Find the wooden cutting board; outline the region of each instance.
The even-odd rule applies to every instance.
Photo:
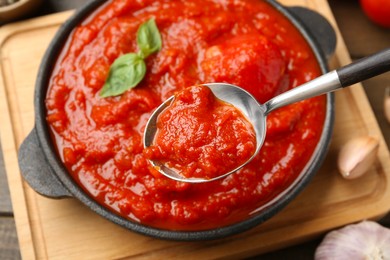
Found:
[[[21,252],[23,259],[56,259],[60,258],[73,259],[99,259],[152,258],[160,259],[179,258],[209,259],[214,258],[240,258],[262,253],[305,241],[335,228],[364,219],[376,218],[385,214],[390,208],[390,159],[389,152],[362,87],[358,86],[340,91],[336,93],[336,111],[335,130],[329,152],[323,166],[308,187],[284,210],[267,222],[247,232],[221,240],[202,242],[176,242],[159,240],[140,235],[124,229],[106,220],[94,213],[74,199],[55,200],[45,198],[37,194],[22,180],[17,161],[17,148],[34,126],[33,94],[36,75],[42,56],[58,27],[70,16],[70,11],[7,26],[0,29],[0,129],[2,146],[15,217]],[[378,159],[368,174],[356,180],[348,181],[341,178],[337,172],[336,160],[339,149],[348,139],[362,135],[370,135],[379,138],[380,144]],[[337,28],[329,7],[325,0],[282,0],[282,4],[305,6],[319,11]],[[348,53],[338,31],[338,41],[336,54],[329,65],[333,68],[350,62]]]

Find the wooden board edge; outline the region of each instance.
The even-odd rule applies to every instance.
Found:
[[[380,145],[378,153],[378,159],[380,162],[386,175],[388,180],[390,180],[390,152],[385,140],[382,132],[377,121],[373,110],[370,104],[367,96],[361,83],[359,83],[345,90],[350,91],[355,100],[360,102],[358,108],[365,124],[371,126],[368,129],[368,134],[376,138],[378,138]],[[317,7],[316,11],[320,13],[327,18],[334,28],[336,32],[337,38],[337,44],[336,49],[335,56],[338,60],[340,65],[346,65],[352,62],[352,60],[350,56],[344,40],[338,27],[336,20],[330,7],[327,1],[321,0],[314,0]],[[383,199],[390,197],[390,190],[389,188],[385,194],[383,194]],[[390,205],[387,205],[389,212],[390,208]]]
[[[338,35],[339,42],[337,47],[336,54],[339,60],[340,60],[340,64],[347,64],[350,60],[346,47],[340,35]],[[9,25],[5,30],[0,29],[0,45],[11,35],[20,31],[21,30],[26,28],[25,26],[21,27],[16,24],[14,25]],[[64,13],[60,13],[52,15],[45,17],[34,19],[35,20],[43,20],[46,25],[55,23],[57,21],[63,22],[72,12],[66,12]],[[4,92],[6,87],[2,84],[4,79],[0,74],[0,108],[3,109],[3,100],[6,100],[6,96]],[[362,86],[355,86],[354,89],[361,88],[356,92],[360,92],[354,96],[355,98],[362,97],[362,91],[370,110],[372,113],[373,118],[375,118],[371,109],[368,103],[368,100],[363,90]],[[387,159],[389,158],[389,154],[388,150],[383,148],[380,153],[381,153],[381,161],[383,161],[383,157],[385,157],[387,152]],[[1,122],[10,122],[11,124],[11,120],[9,115],[9,111],[7,111],[9,121],[4,119],[1,114],[0,117]],[[34,25],[29,24],[29,28],[37,28],[38,23],[41,26],[42,21],[38,22]],[[320,224],[315,221],[309,225],[313,225],[325,226]],[[3,127],[2,129],[4,123],[0,124],[0,133],[3,133]],[[378,129],[374,129],[371,131],[375,132],[380,131],[379,127],[376,123]],[[24,259],[31,259],[31,253],[28,258],[23,256]],[[1,136],[2,143],[5,137]],[[337,26],[334,27],[338,32]],[[315,0],[318,2],[322,2],[323,1]],[[330,19],[329,15],[325,16]],[[301,240],[296,243],[305,241]],[[12,124],[8,127],[12,127]],[[383,140],[383,134],[382,136],[382,142]],[[390,168],[387,165],[386,168]],[[15,146],[15,142],[13,145]],[[384,153],[382,150],[384,149]],[[11,132],[12,135],[12,128]],[[14,141],[15,139],[11,140]],[[22,249],[25,250],[25,248]]]
[[[39,28],[49,25],[57,24],[61,24],[75,12],[72,9],[71,11],[67,11],[48,15],[30,19],[18,22],[8,24],[0,28],[0,48],[7,39],[13,35],[21,32]]]
[[[19,245],[22,259],[33,259],[38,258],[37,251],[35,247],[31,221],[31,217],[28,212],[28,201],[27,203],[28,192],[25,188],[25,184],[20,172],[18,164],[18,142],[13,124],[13,119],[11,116],[12,106],[11,102],[8,98],[6,85],[5,72],[6,68],[2,66],[0,69],[0,111],[3,111],[0,114],[0,134],[1,146],[3,153],[5,170],[9,187],[13,186],[10,192]],[[28,30],[40,28],[44,26],[56,24],[62,24],[74,11],[67,11],[60,13],[44,16],[6,25],[0,28],[0,48],[4,46],[8,39],[17,34]],[[0,56],[0,59],[7,59],[5,57]]]
[[[10,191],[10,195],[14,214],[14,218],[18,237],[19,245],[23,245],[23,249],[19,250],[23,259],[35,259],[35,253],[32,235],[32,231],[30,225],[30,219],[26,205],[26,194],[23,186],[23,182],[18,165],[17,147],[10,115],[9,103],[8,103],[4,81],[3,70],[1,67],[0,80],[0,110],[2,111],[0,114],[0,133],[1,145],[3,153],[4,163],[7,178],[9,187],[14,187]]]

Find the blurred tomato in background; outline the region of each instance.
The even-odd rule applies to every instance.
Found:
[[[366,15],[375,23],[384,27],[390,28],[390,0],[360,0],[360,3],[363,10]]]

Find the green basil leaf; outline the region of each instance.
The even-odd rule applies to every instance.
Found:
[[[151,54],[160,50],[162,45],[161,36],[154,20],[155,19],[150,19],[140,26],[137,32],[137,41],[139,52],[137,53],[131,53],[123,55],[117,58],[111,66],[109,72],[108,76],[99,94],[102,97],[117,96],[134,87],[140,83],[146,74],[146,65],[144,59]]]
[[[110,68],[109,74],[103,87],[99,94],[101,97],[105,97],[121,95],[123,93],[127,90],[132,88],[139,84],[139,83],[144,77],[146,73],[146,65],[144,60],[137,54],[133,53],[129,53],[121,56],[116,59]]]
[[[160,50],[162,45],[161,35],[160,34],[154,19],[150,19],[144,23],[140,26],[137,32],[137,43],[140,50],[140,51],[145,59],[147,57],[151,54]]]

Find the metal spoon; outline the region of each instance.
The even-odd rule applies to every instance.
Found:
[[[220,99],[233,105],[242,111],[242,112],[254,126],[257,145],[254,154],[244,163],[238,167],[228,172],[214,178],[209,179],[197,178],[187,178],[174,170],[167,167],[161,162],[151,160],[151,164],[161,173],[166,176],[177,181],[192,183],[200,183],[214,181],[225,177],[235,172],[251,161],[257,154],[262,146],[266,135],[266,117],[270,112],[283,106],[343,88],[386,72],[390,70],[390,48],[389,48],[328,73],[321,76],[300,86],[283,93],[271,99],[263,104],[258,103],[254,97],[246,91],[239,87],[234,85],[223,83],[215,83],[203,84],[211,89],[215,96]],[[152,145],[157,131],[156,123],[160,113],[169,106],[174,99],[174,95],[159,106],[153,113],[147,122],[144,137],[144,147],[148,147]]]

